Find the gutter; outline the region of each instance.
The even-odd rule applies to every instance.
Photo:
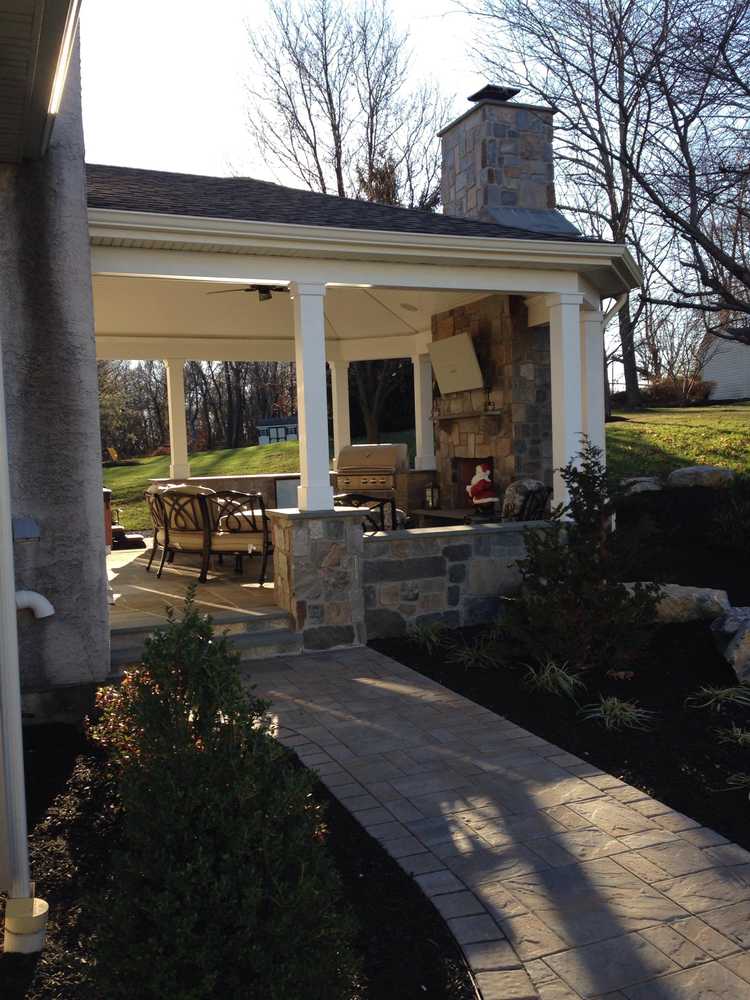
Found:
[[[643,275],[625,244],[534,238],[514,238],[418,233],[254,221],[89,207],[88,212],[90,238],[93,245],[156,247],[161,243],[168,243],[170,249],[181,249],[174,244],[183,243],[185,249],[229,253],[381,260],[422,263],[445,263],[452,259],[465,266],[505,266],[601,272],[605,268],[618,278],[619,289],[640,287]]]

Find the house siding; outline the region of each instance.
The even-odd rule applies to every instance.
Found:
[[[711,400],[729,400],[750,398],[750,346],[738,342],[718,341],[709,348],[709,356],[703,370],[703,379],[714,384],[710,396]]]

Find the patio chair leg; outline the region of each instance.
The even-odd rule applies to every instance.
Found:
[[[268,559],[268,548],[264,546],[262,556],[261,568],[259,580],[259,584],[262,586],[264,585]]]
[[[210,558],[210,551],[204,551],[202,557],[202,561],[201,570],[199,578],[199,582],[203,583],[207,582],[207,574],[209,566]]]
[[[175,551],[170,551],[168,558],[168,563],[171,564],[174,562],[175,555]]]
[[[157,578],[161,578],[164,565],[167,557],[168,551],[165,547],[162,553],[160,564],[157,573]]]
[[[222,566],[223,564],[223,553],[219,553],[218,556],[218,565]]]
[[[243,557],[239,554],[235,556],[235,564],[234,569],[237,574],[243,574]]]
[[[151,549],[150,554],[146,568],[146,572],[150,571],[151,566],[158,546],[155,538]]]

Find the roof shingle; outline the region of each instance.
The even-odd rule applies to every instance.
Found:
[[[505,238],[569,240],[574,242],[589,241],[582,237],[539,232],[313,192],[248,178],[215,177],[115,166],[87,164],[88,207],[96,208],[213,218],[411,233]]]

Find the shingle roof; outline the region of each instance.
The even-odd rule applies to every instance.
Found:
[[[216,177],[105,165],[89,164],[87,170],[89,207],[178,215],[424,234],[582,241],[582,237],[535,231],[323,194],[248,178]]]

